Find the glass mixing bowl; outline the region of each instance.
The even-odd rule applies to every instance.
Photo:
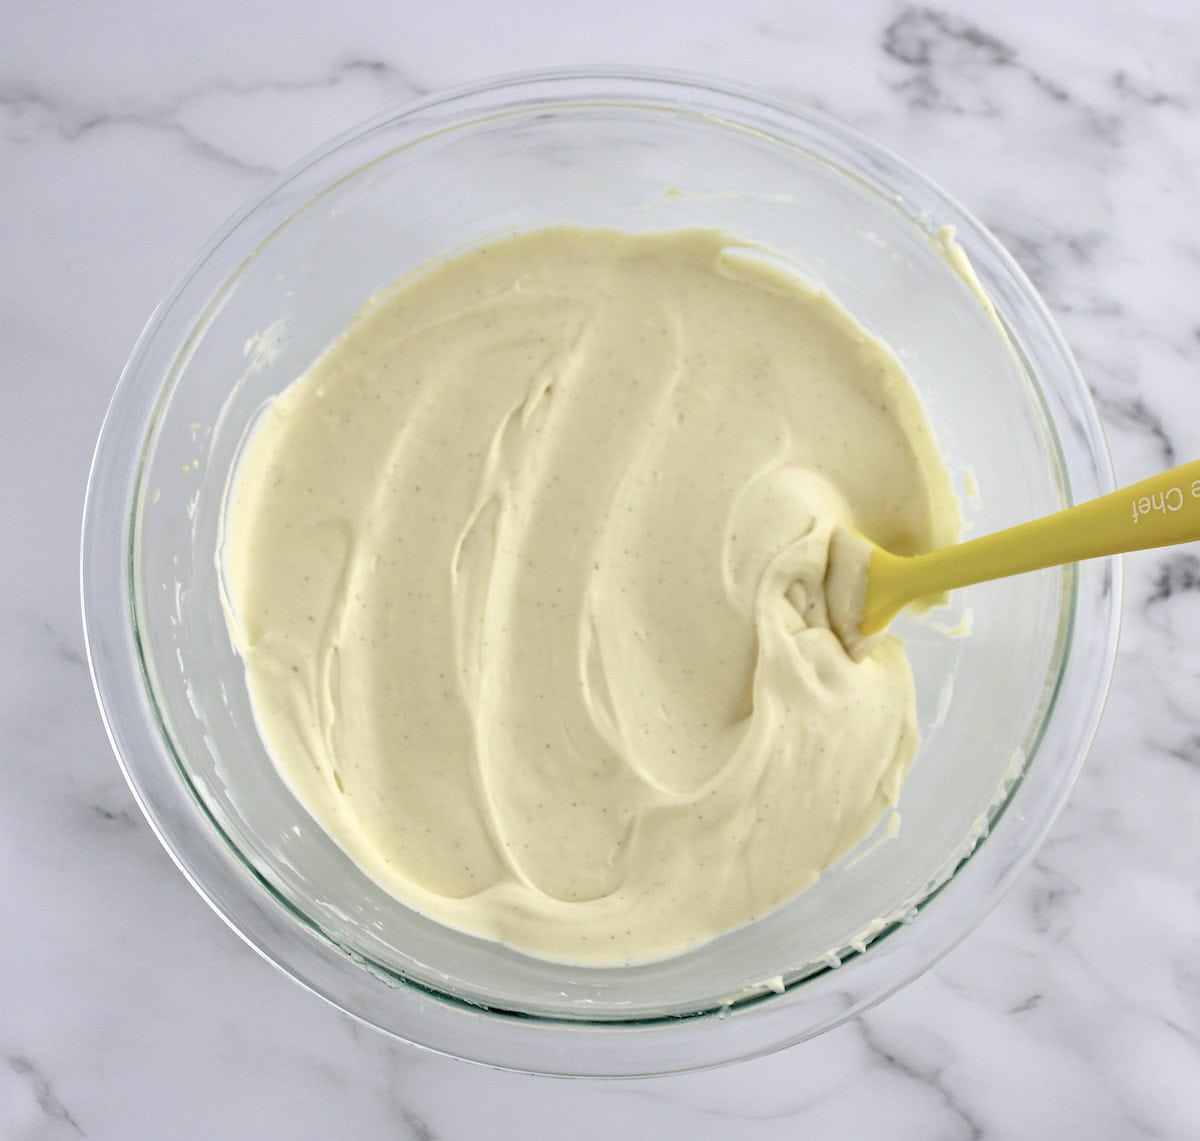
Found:
[[[1108,491],[1112,483],[1097,418],[1068,350],[1029,282],[995,240],[957,204],[890,153],[823,116],[708,79],[639,70],[552,72],[503,78],[427,99],[355,129],[296,166],[224,228],[152,317],[123,374],[99,440],[85,508],[81,579],[89,655],[101,706],[123,771],[154,830],[191,882],[246,941],[296,979],[350,1014],[404,1039],[463,1058],[524,1070],[581,1075],[641,1075],[703,1067],[756,1055],[813,1036],[862,1010],[925,970],[987,914],[1036,847],[1066,798],[1097,724],[1116,647],[1117,564],[1097,562],[965,589],[931,622],[901,624],[916,675],[923,742],[903,791],[898,837],[864,844],[791,904],[758,922],[668,961],[621,968],[584,968],[541,961],[439,926],[399,904],[357,869],[289,793],[262,746],[220,608],[216,556],[225,487],[245,431],[263,402],[303,372],[368,297],[422,261],[502,232],[563,221],[636,230],[711,225],[771,246],[802,276],[823,283],[858,320],[897,351],[921,396],[962,495],[968,529],[982,534]],[[995,307],[995,318],[935,234],[951,224]],[[970,637],[946,637],[935,624],[955,624],[972,611]]]

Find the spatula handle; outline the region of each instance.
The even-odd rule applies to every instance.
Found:
[[[1200,540],[1200,459],[1179,466],[1122,489],[1049,516],[910,559],[901,559],[879,550],[872,554],[862,630],[881,629],[901,606],[918,598],[976,583],[1101,556]]]

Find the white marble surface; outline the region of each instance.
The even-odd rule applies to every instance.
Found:
[[[5,937],[0,942],[0,1138],[29,1139],[668,1137],[1095,1138],[1200,1137],[1200,550],[1194,547],[1128,558],[1123,643],[1110,705],[1077,790],[1044,848],[1001,907],[942,964],[878,1009],[811,1044],[714,1073],[640,1082],[565,1082],[497,1073],[429,1055],[357,1026],[264,964],[218,921],[178,873],[141,819],[108,751],[84,662],[76,583],[77,533],[90,450],[122,362],[155,303],[221,221],[280,168],[331,134],[416,94],[501,71],[566,63],[648,63],[716,73],[826,108],[901,152],[966,203],[1012,247],[1060,320],[1098,399],[1122,482],[1200,454],[1200,11],[1193,3],[982,2],[916,9],[891,0],[797,4],[782,0],[595,0],[575,5],[496,0],[175,3],[2,3],[0,10],[0,533],[0,863]]]

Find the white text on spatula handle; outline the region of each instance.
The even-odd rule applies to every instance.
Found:
[[[1163,514],[1177,512],[1183,508],[1185,501],[1185,490],[1177,486],[1148,495],[1144,495],[1131,501],[1133,521],[1136,525],[1140,518],[1153,512]],[[1190,498],[1200,500],[1200,478],[1190,484]]]

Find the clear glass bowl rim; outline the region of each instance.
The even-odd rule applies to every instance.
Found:
[[[1074,783],[1097,728],[1115,659],[1120,607],[1120,562],[1109,559],[1079,566],[1074,577],[1075,619],[1083,602],[1098,615],[1092,653],[1066,652],[1058,689],[1082,695],[1070,709],[1052,701],[1040,747],[1059,750],[1059,764],[1038,768],[1038,782],[1018,781],[1005,806],[1022,799],[1022,842],[1014,847],[982,842],[937,892],[938,906],[899,937],[877,941],[871,952],[781,994],[693,1017],[618,1023],[565,1022],[483,1010],[371,972],[300,925],[271,889],[229,850],[181,779],[149,698],[134,626],[132,516],[139,474],[130,457],[138,456],[167,374],[147,365],[170,317],[186,312],[193,325],[203,310],[192,296],[200,271],[229,245],[240,251],[231,267],[252,256],[264,210],[318,168],[337,167],[339,152],[376,131],[459,106],[473,113],[455,124],[523,106],[634,103],[668,111],[675,106],[785,132],[789,126],[821,139],[844,165],[879,189],[881,180],[917,216],[918,203],[965,236],[984,287],[1011,297],[1056,364],[1064,385],[1042,397],[1057,404],[1048,417],[1057,428],[1068,413],[1083,452],[1058,455],[1068,497],[1075,502],[1113,489],[1111,468],[1099,421],[1082,378],[1049,312],[1013,259],[970,214],[900,158],[829,116],[739,85],[688,73],[630,67],[557,69],[505,75],[450,89],[386,112],[330,141],[287,170],[222,227],[151,317],[124,368],[99,437],[86,495],[81,553],[81,590],[88,658],[106,730],[129,786],[159,840],[189,881],[233,930],[263,957],[335,1007],[396,1037],[446,1054],[503,1068],[560,1075],[614,1077],[689,1071],[753,1057],[811,1038],[879,1002],[936,963],[995,907],[1051,826]],[[316,192],[358,169],[359,164],[319,178]]]

